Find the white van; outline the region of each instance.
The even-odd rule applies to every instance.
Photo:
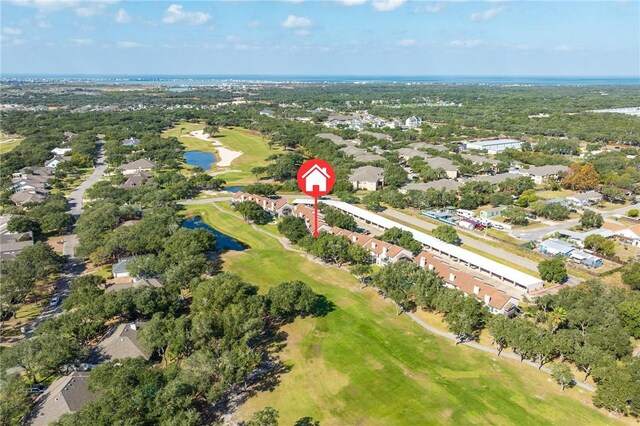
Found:
[[[470,211],[462,209],[458,209],[457,211],[456,209],[456,214],[461,217],[471,219],[469,218],[474,218],[477,216],[471,211]]]

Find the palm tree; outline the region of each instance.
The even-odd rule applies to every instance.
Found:
[[[561,307],[558,307],[548,314],[548,321],[551,328],[551,333],[555,333],[560,326],[564,324],[567,320],[567,313],[565,309]]]

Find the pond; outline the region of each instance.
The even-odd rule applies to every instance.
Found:
[[[225,187],[224,190],[231,193],[235,193],[243,191],[245,187],[243,186],[227,186],[229,187]]]
[[[216,162],[216,157],[211,153],[200,151],[185,151],[184,154],[185,161],[188,165],[195,166],[199,167],[206,171],[212,169],[212,163]]]
[[[210,226],[203,221],[201,217],[197,216],[192,218],[187,219],[182,222],[182,227],[193,230],[194,229],[204,229],[209,231],[216,236],[216,250],[223,250],[242,251],[248,248],[246,245],[223,233]]]

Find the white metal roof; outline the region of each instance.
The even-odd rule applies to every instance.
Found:
[[[340,209],[358,217],[376,224],[386,229],[396,227],[411,232],[414,238],[421,243],[459,259],[472,265],[492,272],[528,289],[534,289],[542,286],[542,280],[531,275],[522,272],[457,246],[442,241],[432,236],[391,220],[369,211],[344,202],[332,200],[319,200],[322,202]],[[293,204],[313,204],[313,199],[295,199]]]
[[[518,140],[512,139],[496,139],[492,140],[478,141],[467,142],[467,145],[488,146],[500,145],[511,144],[519,143],[522,144],[523,142]]]

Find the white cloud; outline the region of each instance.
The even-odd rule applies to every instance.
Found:
[[[311,34],[311,32],[309,30],[305,29],[300,29],[295,31],[295,34],[299,36],[307,36]]]
[[[143,47],[143,45],[135,42],[129,41],[121,41],[115,43],[116,47],[123,49],[129,49],[134,48]]]
[[[350,6],[355,6],[364,4],[367,0],[337,0],[337,2],[343,4],[341,5]]]
[[[382,12],[386,12],[394,10],[402,6],[407,0],[373,0],[372,5],[375,10]]]
[[[560,45],[555,47],[553,50],[559,52],[569,52],[574,50],[575,49],[571,46],[567,44],[562,44]]]
[[[284,2],[291,3],[299,4],[304,2],[304,0],[283,0]]]
[[[119,9],[115,16],[115,22],[121,24],[125,24],[131,22],[132,18],[131,17],[125,9]]]
[[[199,25],[203,24],[207,22],[211,19],[211,15],[203,12],[187,12],[183,11],[183,6],[176,4],[171,4],[167,9],[162,20],[163,23],[170,24],[179,23],[183,22],[192,25]]]
[[[260,26],[261,24],[262,23],[258,20],[254,20],[248,23],[248,25],[249,28],[256,28]]]
[[[470,16],[470,20],[474,22],[480,22],[487,21],[491,19],[497,15],[498,13],[502,12],[503,8],[499,7],[500,8],[493,8],[480,12],[472,13]]]
[[[310,26],[312,22],[309,18],[304,17],[300,17],[292,15],[290,15],[282,22],[281,26],[285,28],[297,28],[306,27]]]
[[[472,48],[480,46],[484,44],[484,42],[480,40],[474,39],[476,40],[455,40],[450,42],[449,45],[450,47],[461,48]]]
[[[397,42],[397,45],[403,47],[410,47],[415,46],[419,43],[416,40],[412,39],[402,39]]]
[[[78,46],[88,46],[93,44],[93,40],[89,39],[74,38],[69,40],[74,44]]]
[[[428,4],[425,6],[425,10],[429,13],[438,13],[442,11],[445,7],[443,3],[431,3],[433,4]]]
[[[15,46],[19,46],[23,45],[27,43],[27,41],[23,39],[13,39],[11,43]]]
[[[246,44],[236,44],[235,46],[234,44],[234,49],[239,50],[249,50],[250,48],[250,46]]]
[[[9,27],[5,27],[2,32],[5,34],[10,35],[18,35],[22,34],[22,29],[18,28]]]
[[[35,8],[44,11],[51,11],[60,10],[68,8],[85,8],[98,7],[96,6],[111,4],[119,2],[121,0],[91,0],[90,2],[79,0],[11,0],[11,3],[18,6]]]
[[[90,3],[85,6],[76,8],[75,11],[76,15],[82,17],[87,18],[95,16],[104,13],[106,7],[104,4],[94,3]]]

